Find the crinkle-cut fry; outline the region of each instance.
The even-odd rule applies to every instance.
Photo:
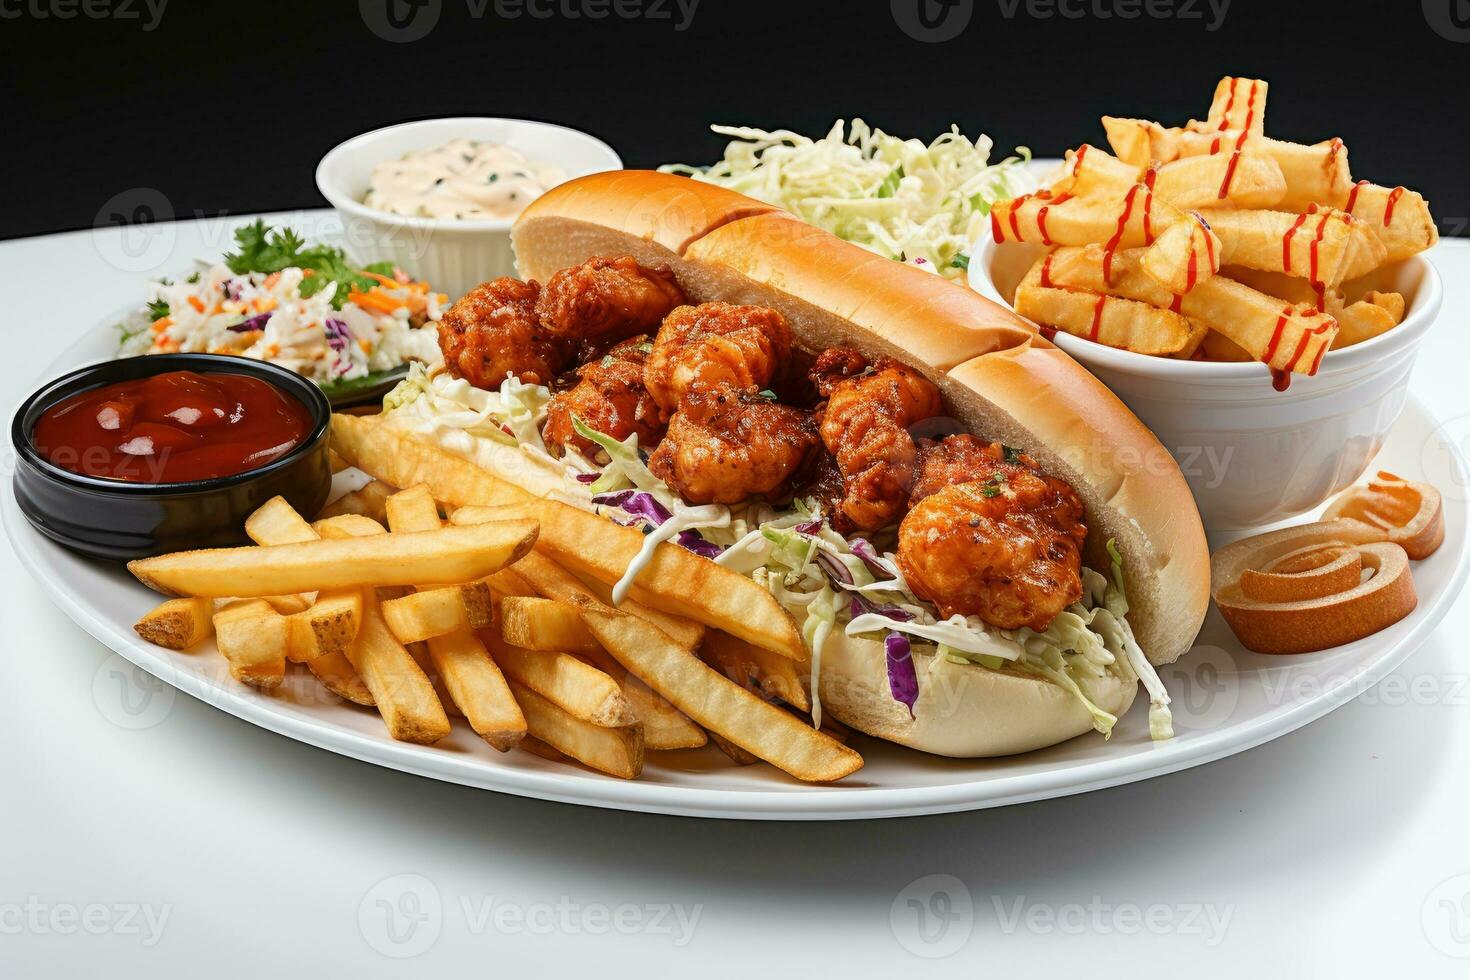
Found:
[[[1286,193],[1274,206],[1283,210],[1304,210],[1312,203],[1336,204],[1345,198],[1352,185],[1347,151],[1341,140],[1333,139],[1309,146],[1251,134],[1246,131],[1198,132],[1166,127],[1149,120],[1104,116],[1102,121],[1112,150],[1124,162],[1146,167],[1151,161],[1165,163],[1191,156],[1221,156],[1228,160],[1238,145],[1242,161],[1253,152],[1268,157],[1279,167],[1286,186]]]
[[[530,650],[508,644],[492,630],[482,631],[479,635],[491,657],[505,675],[518,683],[530,688],[578,718],[601,727],[622,727],[638,723],[639,717],[613,677],[596,667],[564,652]]]
[[[810,710],[810,702],[795,663],[786,658],[777,656],[721,631],[710,631],[699,651],[702,658],[733,682],[757,691],[765,697],[779,699],[802,711]]]
[[[193,648],[213,635],[213,602],[207,598],[177,598],[165,601],[146,613],[134,626],[135,631],[146,641],[165,648],[180,651]]]
[[[642,771],[644,760],[644,742],[642,725],[635,724],[619,728],[601,727],[579,719],[528,687],[511,680],[510,687],[524,713],[530,736],[595,770],[624,779],[635,779]]]
[[[1384,247],[1383,263],[1397,262],[1430,248],[1438,241],[1439,236],[1426,199],[1419,193],[1400,186],[1390,188],[1365,181],[1360,181],[1331,199],[1333,205],[1357,217]]]
[[[1232,154],[1219,154],[1212,156],[1183,157],[1165,164],[1155,165],[1154,188],[1159,198],[1182,210],[1225,207],[1242,208],[1268,208],[1276,205],[1286,197],[1287,183],[1279,165],[1272,157],[1249,148],[1236,157]]]
[[[753,581],[671,543],[657,547],[631,589],[631,596],[637,602],[732,633],[765,648],[797,660],[805,660],[807,651],[795,622],[770,593]],[[537,499],[513,506],[494,508],[462,507],[451,516],[456,525],[521,517],[540,525],[539,550],[575,574],[589,576],[608,585],[616,583],[642,549],[643,535],[634,528],[623,527],[599,515],[553,500]]]
[[[471,626],[472,618],[488,625],[492,607],[489,585],[482,580],[446,588],[415,591],[383,604],[384,619],[393,628],[391,608],[398,611],[427,597],[439,609],[439,618],[453,621],[452,628],[441,631],[434,627],[413,629],[402,624],[393,632],[404,642],[426,641],[423,652],[445,694],[440,700],[455,707],[485,741],[500,751],[507,751],[527,733],[526,720],[499,667]],[[419,484],[395,494],[385,502],[385,513],[393,533],[407,534],[436,531],[442,526],[437,505],[425,485]],[[418,610],[433,620],[433,610]]]
[[[1202,131],[1244,130],[1259,135],[1264,131],[1264,119],[1269,87],[1266,81],[1259,79],[1225,76],[1217,84]]]
[[[1017,289],[1014,306],[1017,313],[1034,321],[1100,344],[1144,354],[1165,355],[1178,352],[1190,341],[1194,330],[1185,318],[1164,308],[1101,293],[1091,293],[1071,288],[1052,288],[1024,284]]]
[[[832,781],[850,774],[863,766],[861,755],[726,679],[690,652],[644,621],[585,599],[580,601],[587,624],[608,652],[696,723],[798,778],[809,781]]]
[[[1212,210],[1202,213],[1221,242],[1221,266],[1236,265],[1300,277],[1329,288],[1368,272],[1382,264],[1387,251],[1362,221],[1354,220],[1345,212],[1323,207],[1314,212],[1294,213],[1284,211],[1224,209]]]
[[[1128,248],[1147,244],[1172,223],[1183,219],[1182,212],[1162,200],[1142,182],[1083,195],[1045,190],[994,203],[990,213],[991,232],[995,242],[1025,242],[1046,245],[1080,245],[1105,241],[1115,248]]]
[[[366,515],[379,523],[385,520],[384,505],[387,498],[397,492],[395,487],[381,480],[372,480],[357,490],[348,492],[325,506],[317,518],[329,518],[346,514]]]
[[[284,678],[289,636],[288,621],[263,599],[251,599],[225,604],[213,614],[213,623],[217,646],[228,662],[231,674],[238,682],[268,690],[279,686]]]
[[[207,596],[253,596],[301,591],[387,585],[455,583],[480,578],[516,561],[533,547],[538,529],[533,519],[463,527],[449,527],[421,533],[304,542],[264,548],[254,547],[188,551],[133,561],[128,568],[142,583],[165,594]]]
[[[1319,299],[1316,288],[1306,279],[1275,272],[1253,269],[1237,265],[1222,267],[1220,274],[1258,291],[1294,304],[1315,305]],[[1328,312],[1331,312],[1332,298],[1339,290],[1329,289],[1325,291]]]
[[[1142,270],[1173,294],[1187,293],[1219,271],[1221,245],[1204,218],[1192,211],[1187,220],[1174,223],[1161,234],[1144,252],[1141,262]]]
[[[1273,369],[1312,375],[1336,336],[1337,325],[1331,316],[1311,306],[1288,303],[1218,274],[1178,298],[1177,309],[1191,322],[1202,323],[1221,334]],[[1106,290],[1111,294],[1157,306],[1172,304],[1175,298],[1139,268],[1142,250],[1126,251],[1117,255],[1111,282],[1104,282],[1102,249],[1096,245],[1082,248],[1060,248],[1047,255],[1031,270],[1023,284],[1044,280],[1064,289]]]
[[[513,503],[531,496],[525,490],[496,476],[472,462],[448,452],[427,439],[374,418],[335,414],[332,421],[332,446],[351,464],[378,479],[400,487],[425,484],[437,501],[453,506]]]

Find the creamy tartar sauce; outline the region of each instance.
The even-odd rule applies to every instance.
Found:
[[[437,147],[410,152],[400,159],[379,163],[373,170],[370,187],[364,201],[367,206],[398,215],[465,220],[514,218],[533,200],[566,178],[564,172],[552,165],[531,160],[516,149],[500,144],[457,138]]]

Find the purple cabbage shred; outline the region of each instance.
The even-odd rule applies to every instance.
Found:
[[[911,719],[914,715],[914,706],[918,697],[918,683],[909,640],[903,635],[891,632],[884,640],[885,656],[890,692],[893,698],[902,703],[910,710]]]

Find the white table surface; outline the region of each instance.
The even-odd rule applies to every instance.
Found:
[[[1232,977],[1267,966],[1267,975],[1408,977],[1465,976],[1470,964],[1470,670],[1461,638],[1470,635],[1470,598],[1463,598],[1426,646],[1378,688],[1301,731],[1223,762],[1113,790],[999,810],[917,819],[819,825],[719,822],[602,811],[508,797],[386,771],[289,741],[146,681],[52,607],[7,547],[0,554],[3,647],[0,678],[0,976],[227,977],[322,975],[563,976],[575,969],[609,977],[687,973],[711,978],[839,967],[845,976],[903,976],[916,967],[963,977],[1067,975]],[[0,386],[13,407],[62,348],[109,311],[139,298],[144,277],[175,273],[229,243],[229,221],[210,220],[0,242],[0,319],[6,340]],[[1470,247],[1453,241],[1435,250],[1448,290],[1443,317],[1416,370],[1416,394],[1470,447],[1464,320],[1470,309]],[[320,229],[323,215],[308,211],[295,222]]]

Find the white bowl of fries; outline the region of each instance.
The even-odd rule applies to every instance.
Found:
[[[1442,301],[1441,279],[1432,263],[1420,255],[1379,271],[1382,288],[1403,294],[1406,314],[1397,327],[1354,346],[1327,352],[1315,377],[1297,377],[1286,391],[1277,391],[1270,373],[1261,363],[1182,360],[1117,349],[1060,331],[1053,340],[1115,392],[1172,452],[1189,481],[1207,529],[1212,532],[1260,527],[1306,513],[1358,480],[1377,453],[1402,410],[1412,369],[1423,337],[1438,315]],[[999,247],[988,240],[977,247],[971,261],[971,286],[991,299],[1010,306],[1018,285],[1043,248],[1034,246]]]
[[[1438,274],[1423,255],[1438,239],[1427,200],[1414,190],[1353,178],[1344,142],[1335,138],[1308,145],[1266,136],[1267,85],[1264,80],[1227,76],[1218,83],[1206,118],[1176,128],[1141,119],[1102,117],[1108,148],[1083,143],[1071,151],[1047,188],[992,205],[989,235],[970,251],[969,279],[975,290],[1012,307],[1107,384],[1170,448],[1190,482],[1209,531],[1240,530],[1276,523],[1311,510],[1359,478],[1400,416],[1419,343],[1439,312],[1442,296]]]

